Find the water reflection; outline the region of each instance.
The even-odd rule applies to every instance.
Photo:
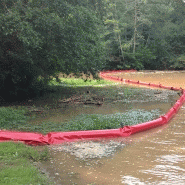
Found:
[[[162,163],[167,163],[173,165],[175,163],[177,163],[185,161],[185,156],[172,154],[173,155],[167,155],[161,156],[154,161],[156,161]]]
[[[147,184],[179,184],[184,184],[185,180],[185,173],[184,175],[185,169],[182,168],[178,166],[166,165],[156,165],[153,169],[141,171],[144,173],[149,174],[155,178],[163,179],[165,180],[160,180],[150,183],[148,182]]]
[[[140,185],[145,185],[145,183],[140,181],[140,180],[141,179],[130,176],[123,176],[122,179],[122,183],[127,184]]]

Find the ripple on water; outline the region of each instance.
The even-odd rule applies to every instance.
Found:
[[[156,141],[149,141],[156,144],[165,145],[175,145],[174,140],[167,140],[169,141],[165,140],[166,141],[162,140],[158,141],[154,140]]]
[[[155,161],[156,162],[160,163],[160,165],[156,165],[154,168],[146,170],[140,170],[141,173],[147,174],[151,177],[147,179],[145,179],[144,183],[141,179],[131,176],[122,176],[121,178],[122,180],[120,181],[124,184],[129,185],[154,185],[161,185],[165,184],[176,185],[176,184],[180,185],[184,185],[185,183],[185,169],[179,166],[184,162],[185,162],[185,155],[177,155],[173,154],[171,155],[163,155],[158,157]],[[155,178],[155,182],[154,180]],[[152,183],[151,181],[152,179]]]
[[[176,133],[178,132],[174,133],[176,135],[185,135],[185,133]]]
[[[177,163],[185,161],[185,155],[165,155],[161,156],[155,160],[155,161],[159,162],[163,164],[165,163],[170,164],[175,164],[173,163],[177,164]]]
[[[174,184],[183,185],[185,181],[185,169],[182,168],[178,166],[168,165],[156,165],[153,169],[147,170],[142,170],[143,173],[150,174],[155,176],[162,179],[161,180],[161,181],[154,182],[150,183],[149,182],[146,184],[171,184],[169,185]]]
[[[138,185],[145,185],[145,183],[140,181],[140,179],[135,177],[129,176],[123,176],[122,178],[122,182],[123,184],[132,185],[130,184],[135,185],[137,184]]]

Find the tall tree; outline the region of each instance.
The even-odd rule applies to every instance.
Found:
[[[184,46],[183,42],[184,34],[182,30],[184,30],[183,22],[184,18],[184,3],[181,1],[166,0],[162,1],[158,0],[126,0],[122,1],[118,0],[112,1],[107,1],[107,10],[105,18],[106,29],[105,36],[105,42],[110,54],[114,60],[116,59],[123,62],[119,62],[119,67],[120,65],[124,68],[134,68],[143,69],[141,68],[161,69],[168,68],[174,64],[174,58],[177,58],[177,51],[180,58],[179,59],[183,58],[182,50],[184,50]],[[122,48],[123,54],[121,57],[120,52]],[[114,33],[119,33],[116,38]],[[108,64],[116,64],[115,62],[111,62]],[[178,33],[178,39],[176,38]],[[117,7],[116,9],[112,7]],[[114,29],[117,27],[119,29]],[[122,57],[124,54],[124,59]]]
[[[85,72],[90,71],[93,75],[98,70],[102,69],[104,58],[104,46],[103,46],[100,38],[101,22],[96,16],[93,11],[88,10],[82,6],[73,6],[65,2],[58,0],[49,1],[45,0],[35,0],[29,1],[10,0],[8,1],[4,0],[1,7],[0,20],[0,47],[1,58],[0,65],[0,74],[1,90],[7,91],[11,95],[17,96],[19,94],[28,94],[31,92],[30,88],[34,89],[38,87],[38,77],[42,76],[44,81],[47,82],[50,76],[60,72],[68,73],[73,72]],[[11,84],[10,88],[7,84]]]

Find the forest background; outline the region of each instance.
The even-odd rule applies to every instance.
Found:
[[[152,70],[156,69],[160,70],[185,69],[185,3],[181,0],[78,0],[0,0],[0,95],[3,99],[18,98],[22,99],[39,94],[52,76],[55,77],[61,72],[66,74],[73,73],[77,75],[82,72],[86,73],[90,73],[96,76],[97,72],[109,69],[135,69],[139,70],[148,69]]]

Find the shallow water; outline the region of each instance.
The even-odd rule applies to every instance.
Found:
[[[146,88],[132,88],[129,90],[124,90],[129,86],[125,84],[121,84],[116,87],[107,87],[102,91],[93,87],[89,88],[91,90],[91,94],[99,95],[105,97],[105,100],[101,106],[95,105],[86,105],[82,103],[68,103],[70,104],[62,103],[58,104],[58,109],[50,109],[49,111],[45,111],[37,116],[37,119],[31,120],[28,122],[31,124],[38,124],[44,121],[48,121],[60,123],[62,122],[66,122],[78,115],[83,114],[109,114],[122,113],[131,109],[142,109],[148,111],[155,109],[159,109],[162,114],[166,113],[179,97],[176,92],[165,90],[160,90],[153,89],[153,90]],[[81,88],[81,93],[86,91],[86,88]],[[110,90],[112,93],[105,93]]]
[[[167,124],[160,127],[143,132],[124,138],[117,138],[113,140],[127,144],[124,147],[118,150],[114,154],[107,157],[85,160],[80,159],[66,152],[59,152],[51,149],[52,159],[43,165],[49,173],[50,176],[54,178],[57,183],[64,185],[77,184],[81,185],[94,184],[100,185],[105,184],[112,185],[127,184],[131,185],[158,184],[176,184],[181,185],[185,184],[185,145],[184,141],[185,137],[185,107],[182,107],[174,118]],[[133,78],[131,78],[132,74],[128,74],[128,79],[135,79],[146,82],[149,78],[149,82],[158,83],[157,78],[163,84],[178,87],[184,87],[185,73],[163,73],[157,73],[157,76],[149,73],[140,78],[138,73],[138,79],[135,73]],[[151,106],[154,107],[162,108],[162,104],[157,103]],[[141,106],[147,109],[148,105],[151,109],[150,105],[145,104],[141,105],[138,104],[138,109]],[[171,82],[163,83],[166,79],[171,80]],[[153,76],[153,81],[151,77],[151,76]]]

